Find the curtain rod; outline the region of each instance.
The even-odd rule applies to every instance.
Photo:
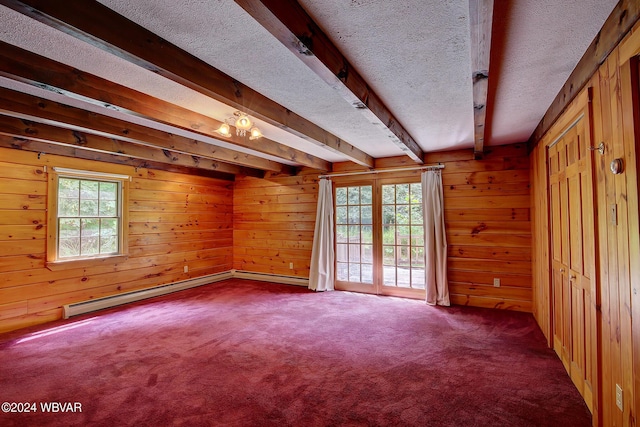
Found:
[[[444,169],[446,165],[439,163],[436,165],[426,165],[414,167],[410,167],[389,169],[378,169],[380,170],[373,169],[368,171],[352,172],[319,175],[318,178],[329,178],[343,176],[363,175],[368,174],[374,174],[391,172],[395,172],[415,170],[440,169]]]

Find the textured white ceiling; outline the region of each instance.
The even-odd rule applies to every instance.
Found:
[[[399,121],[426,152],[469,147],[473,146],[473,125],[468,0],[300,0],[301,4],[382,99]],[[393,156],[403,154],[377,126],[372,126],[365,117],[311,71],[294,55],[231,0],[99,0],[104,4],[233,77],[243,83],[375,157]],[[490,73],[489,116],[487,145],[525,141],[529,137],[572,70],[615,5],[616,0],[495,0],[494,43]],[[234,109],[3,7],[0,7],[0,39],[107,79],[221,120],[229,116]],[[339,161],[345,158],[264,123],[259,124],[265,136],[330,161]],[[0,86],[12,86],[5,80],[0,80]],[[40,90],[39,96],[54,96]]]
[[[462,145],[471,146],[473,142],[473,109],[470,57],[468,0],[428,1],[421,0],[387,1],[303,0],[299,2],[328,35],[334,43],[384,101],[388,107],[426,152],[454,148]]]
[[[487,145],[494,145],[527,140],[562,87],[576,65],[616,4],[617,0],[520,0],[514,1],[496,0],[496,14],[500,19],[494,22],[494,33],[504,40],[504,45],[491,46],[501,54],[496,62],[492,55],[491,73],[498,76],[491,125],[492,131]]]

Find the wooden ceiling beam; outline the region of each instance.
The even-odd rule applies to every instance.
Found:
[[[532,149],[542,138],[573,100],[587,84],[591,78],[613,50],[640,18],[640,3],[636,0],[620,0],[613,10],[596,36],[549,107],[529,139],[529,145]]]
[[[162,163],[126,156],[119,154],[112,154],[64,144],[52,143],[0,134],[0,148],[6,148],[39,153],[42,155],[56,155],[129,166],[136,168],[142,168],[160,170],[188,175],[193,175],[226,180],[233,181],[236,175],[215,170],[210,170],[199,168],[186,167],[173,164]]]
[[[488,89],[489,70],[493,14],[494,0],[469,0],[470,22],[470,36],[473,97],[474,127],[474,158],[479,160],[483,157],[485,144]]]
[[[317,157],[263,137],[257,142],[251,141],[247,138],[234,135],[228,138],[223,137],[216,132],[222,122],[185,108],[134,90],[4,42],[0,40],[0,75],[18,81],[64,94],[79,95],[89,102],[106,108],[115,108],[124,113],[140,116],[157,122],[166,124],[276,157],[288,160],[304,166],[323,171],[331,171],[331,163]]]
[[[143,144],[227,163],[258,169],[281,172],[285,172],[291,168],[280,163],[224,148],[189,138],[154,129],[85,110],[5,88],[0,88],[0,113],[16,117],[34,120],[65,127],[71,127],[87,132],[103,134],[120,140]]]
[[[79,148],[113,154],[121,155],[131,158],[141,159],[155,162],[194,168],[198,168],[232,174],[239,174],[262,177],[263,171],[217,162],[214,160],[149,146],[123,141],[108,137],[36,122],[0,114],[0,134],[21,139],[29,139],[42,142],[74,146]]]
[[[424,154],[421,148],[408,132],[397,120],[390,110],[353,66],[342,54],[296,0],[235,0],[239,5],[330,86],[355,108],[359,110],[373,124],[380,127],[395,144],[417,163],[422,164]]]
[[[42,0],[0,0],[1,4],[104,50],[130,62],[238,109],[322,147],[345,156],[355,162],[369,167],[373,167],[373,158],[359,149],[282,106],[141,26],[94,0],[68,0],[61,2]]]

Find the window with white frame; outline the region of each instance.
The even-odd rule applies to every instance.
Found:
[[[50,180],[51,184],[49,214],[51,230],[49,234],[48,251],[48,262],[56,262],[100,258],[123,255],[126,251],[126,200],[125,195],[130,176],[58,168],[54,168]]]

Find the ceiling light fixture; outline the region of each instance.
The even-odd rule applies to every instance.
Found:
[[[247,130],[250,130],[252,123],[248,116],[246,114],[239,111],[235,111],[233,116],[237,117],[235,121],[236,133],[239,136],[245,136]]]
[[[262,134],[258,127],[255,126],[247,114],[240,111],[235,111],[233,117],[226,119],[216,131],[219,134],[225,137],[230,137],[231,135],[230,131],[231,125],[235,126],[237,136],[245,137],[249,130],[249,140],[255,140],[261,138]]]
[[[255,126],[253,126],[250,130],[250,135],[249,139],[251,140],[255,140],[261,138],[262,136],[262,134],[260,130]]]
[[[216,132],[225,137],[230,137],[231,135],[230,130],[230,126],[228,123],[224,122],[223,122],[220,127],[216,130]]]

